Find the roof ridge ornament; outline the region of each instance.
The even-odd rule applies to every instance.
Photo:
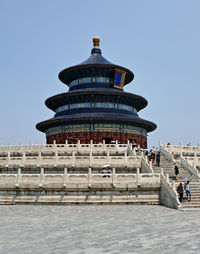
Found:
[[[94,36],[93,39],[93,48],[91,52],[91,54],[92,54],[96,53],[101,54],[101,49],[99,48],[100,38],[98,36]]]
[[[94,48],[99,48],[100,38],[98,36],[94,36],[96,37],[93,37],[93,44]]]

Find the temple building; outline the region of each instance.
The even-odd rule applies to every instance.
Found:
[[[107,144],[116,140],[121,143],[134,142],[143,148],[147,148],[147,133],[156,129],[156,124],[140,118],[138,112],[147,106],[147,100],[140,96],[135,94],[125,92],[123,88],[134,79],[134,74],[128,69],[118,65],[113,64],[103,57],[99,46],[100,38],[94,36],[93,41],[94,46],[88,59],[77,65],[62,70],[59,74],[59,79],[70,88],[68,92],[56,95],[49,98],[45,101],[46,106],[50,109],[55,112],[54,118],[36,124],[36,128],[46,134],[46,141],[48,145],[55,141],[58,144],[63,144],[67,141],[71,143],[77,143],[79,139],[81,143],[89,144],[91,140],[95,143],[101,143],[104,139]]]

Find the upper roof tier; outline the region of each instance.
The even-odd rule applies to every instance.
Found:
[[[128,84],[129,83],[133,80],[134,76],[134,74],[129,70],[128,69],[118,65],[116,65],[110,62],[102,56],[101,49],[99,48],[99,44],[100,40],[98,36],[93,38],[93,43],[94,47],[91,51],[91,53],[90,57],[86,60],[79,64],[65,69],[60,72],[58,77],[63,83],[69,86],[72,81],[88,77],[106,77],[111,79],[109,80],[114,80],[116,72],[116,69],[126,72],[124,83],[124,85]]]

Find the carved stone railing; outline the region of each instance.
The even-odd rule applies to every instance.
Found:
[[[198,156],[197,158],[196,153],[195,153],[193,157],[189,156],[184,156],[184,153],[182,153],[182,157],[183,157],[192,165],[196,168],[196,167],[200,167],[200,157]]]
[[[171,145],[162,144],[162,147],[166,148],[164,149],[172,153],[179,153],[177,154],[186,153],[190,154],[193,153],[200,153],[200,144],[199,144],[196,146],[192,146],[191,144],[186,146],[184,146],[180,143],[179,145],[175,145],[169,144]]]
[[[75,186],[72,188],[78,188],[77,185],[81,186],[82,185],[90,187],[94,186],[101,185],[101,189],[106,183],[113,187],[126,188],[129,186],[137,188],[137,187],[142,185],[149,186],[147,185],[153,186],[160,187],[160,174],[154,174],[156,173],[151,174],[145,173],[147,174],[139,174],[139,167],[136,174],[116,174],[114,167],[111,174],[92,174],[92,170],[90,167],[87,174],[69,174],[66,167],[63,174],[45,174],[42,167],[40,174],[21,174],[21,168],[19,168],[17,174],[0,174],[0,189],[15,188],[64,188],[70,185]]]
[[[160,152],[169,162],[174,163],[175,163],[174,157],[173,156],[171,152],[167,150],[165,145],[161,145],[160,143],[160,148],[159,146]]]
[[[141,171],[143,172],[150,173],[154,173],[152,166],[152,164],[148,162],[148,160],[147,156],[144,155],[144,153],[142,153],[141,160]]]
[[[174,208],[176,209],[180,209],[181,207],[180,201],[179,201],[175,186],[175,182],[170,183],[169,180],[169,176],[167,175],[165,176],[163,172],[163,169],[161,169],[161,196],[162,204],[168,207]]]
[[[72,151],[79,152],[86,152],[90,153],[91,150],[95,152],[115,151],[122,152],[127,151],[127,150],[130,145],[130,143],[124,144],[118,144],[117,140],[115,144],[105,144],[105,140],[102,144],[93,144],[92,140],[89,144],[81,144],[79,140],[77,144],[68,144],[67,142],[64,144],[59,144],[53,143],[55,144],[50,144],[32,145],[34,144],[26,145],[21,145],[23,144],[16,145],[12,145],[4,146],[0,144],[0,152],[49,152],[53,151],[53,152],[57,151],[61,151],[74,152]]]
[[[195,165],[194,164],[192,165],[189,163],[187,159],[185,159],[182,155],[180,158],[180,162],[181,166],[189,172],[190,172],[190,174],[199,179],[200,175],[198,170],[197,170]]]
[[[109,164],[113,167],[123,167],[136,168],[141,166],[141,156],[127,156],[127,152],[125,151],[123,156],[119,155],[111,156],[108,150],[107,155],[94,156],[96,155],[75,155],[75,152],[72,153],[72,155],[66,156],[40,156],[42,155],[36,156],[31,156],[13,157],[7,156],[9,157],[0,157],[0,166],[2,167],[15,166],[22,166],[26,167],[27,165],[40,167],[45,166],[45,167],[52,166],[56,167],[57,166],[65,166],[70,167],[68,166],[74,167],[78,166],[87,167],[91,166],[94,167],[101,167],[105,164]]]

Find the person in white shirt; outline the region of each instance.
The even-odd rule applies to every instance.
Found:
[[[185,185],[185,189],[188,202],[189,201],[191,201],[191,193],[190,189],[189,182],[188,180],[186,184]]]

